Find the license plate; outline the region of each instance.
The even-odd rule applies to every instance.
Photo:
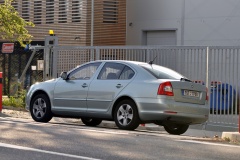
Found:
[[[184,96],[196,97],[200,97],[200,93],[196,91],[186,90],[184,90],[183,93]]]

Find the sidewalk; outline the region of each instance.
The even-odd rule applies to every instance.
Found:
[[[202,138],[218,139],[225,138],[230,138],[231,141],[232,139],[235,141],[240,142],[240,134],[235,135],[236,134],[231,134],[235,132],[224,132],[212,131],[206,130],[206,128],[202,125],[191,125],[185,134],[182,135],[188,136]],[[12,107],[3,107],[1,114],[0,112],[0,117],[11,117],[18,118],[31,119],[30,113],[23,109],[19,109]],[[143,125],[145,126],[141,125],[135,130],[142,130],[153,131],[166,132],[162,126],[160,126],[153,124],[147,124]],[[82,124],[81,120],[77,119],[65,118],[61,118],[55,117],[50,121],[60,123],[78,123]],[[117,128],[114,122],[110,121],[104,121],[98,126],[102,127],[113,128]],[[232,137],[228,137],[231,136],[233,135],[235,136]]]

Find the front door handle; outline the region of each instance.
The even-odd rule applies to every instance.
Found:
[[[81,86],[84,88],[88,87],[89,86],[85,83]]]
[[[117,84],[116,88],[121,88],[123,86],[121,84]]]

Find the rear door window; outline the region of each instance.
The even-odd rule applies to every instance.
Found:
[[[130,79],[134,76],[135,72],[129,67],[123,64],[111,62],[107,62],[103,67],[99,74],[98,79],[105,80],[112,80],[116,79],[125,80]]]

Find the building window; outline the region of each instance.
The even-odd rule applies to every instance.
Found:
[[[72,22],[81,22],[81,18],[82,12],[83,4],[82,0],[73,0],[72,3]]]
[[[54,23],[54,0],[46,0],[46,23],[49,24]]]
[[[29,11],[30,5],[29,4],[29,0],[22,0],[22,18],[26,20],[27,21],[29,21],[30,17],[29,16]]]
[[[12,5],[17,12],[18,9],[18,2],[14,1],[13,0]]]
[[[42,1],[34,1],[34,23],[37,24],[41,24],[42,12]]]
[[[118,6],[119,4],[117,0],[105,0],[107,1],[103,1],[103,23],[118,23]]]
[[[58,23],[67,23],[67,16],[68,6],[68,2],[65,0],[59,0],[59,10],[58,19]]]

